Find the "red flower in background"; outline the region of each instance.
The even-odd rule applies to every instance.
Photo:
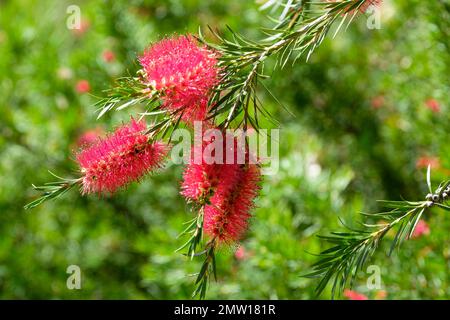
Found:
[[[373,98],[372,97],[371,103],[371,107],[374,109],[378,109],[385,105],[385,100],[384,96],[380,95],[381,96],[377,96]]]
[[[76,143],[78,147],[85,147],[93,144],[104,134],[104,130],[102,128],[98,127],[97,128],[85,131],[79,136]]]
[[[234,255],[237,260],[242,260],[246,259],[248,254],[246,249],[242,246],[238,246],[240,247],[236,250]]]
[[[116,57],[114,52],[110,50],[106,50],[102,53],[102,57],[105,62],[110,63],[114,61],[115,61]]]
[[[91,88],[89,81],[82,79],[84,80],[79,80],[76,84],[75,88],[77,92],[81,94],[90,92]]]
[[[166,146],[159,142],[150,142],[148,136],[142,133],[146,128],[145,123],[132,120],[130,123],[119,128],[111,135],[104,139],[100,139],[94,144],[80,152],[77,156],[77,161],[83,174],[83,194],[92,193],[111,193],[131,182],[139,180],[147,173],[157,168],[161,167],[161,163],[167,152]]]
[[[80,37],[84,35],[88,30],[90,27],[90,22],[87,20],[82,19],[78,28],[71,29],[74,35],[78,37]]]
[[[416,162],[416,168],[419,169],[423,169],[428,167],[429,165],[432,169],[436,169],[440,167],[441,166],[440,161],[441,160],[437,157],[433,157],[423,156],[419,158],[418,158]]]
[[[344,296],[345,297],[350,300],[368,300],[368,298],[366,295],[359,293],[355,291],[346,289],[343,294]]]
[[[424,235],[428,235],[430,233],[430,229],[428,225],[423,219],[419,220],[416,226],[412,235],[412,238],[416,238],[420,237]]]
[[[149,47],[140,58],[140,62],[145,72],[148,83],[163,93],[163,107],[172,112],[176,112],[175,116],[177,117],[182,114],[182,120],[188,123],[198,120],[204,120],[207,111],[209,95],[214,86],[218,85],[219,79],[219,70],[217,66],[217,54],[203,45],[199,45],[193,36],[181,36],[162,40]]]
[[[428,108],[432,111],[436,113],[439,113],[441,109],[440,106],[439,102],[435,99],[431,99],[433,98],[429,99],[425,102],[425,103],[427,107]]]

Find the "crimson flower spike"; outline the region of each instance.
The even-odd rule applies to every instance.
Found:
[[[182,234],[190,234],[189,240],[176,251],[187,247],[187,255],[191,257],[204,255],[204,261],[200,272],[197,276],[196,287],[193,295],[199,295],[202,299],[206,293],[207,284],[212,274],[216,274],[215,259],[215,249],[221,245],[230,245],[240,240],[247,229],[255,198],[259,195],[261,174],[259,165],[250,161],[251,157],[247,149],[240,147],[237,138],[227,133],[224,140],[225,151],[221,163],[212,162],[205,153],[205,149],[211,141],[202,141],[205,143],[193,147],[193,158],[199,147],[202,157],[199,163],[192,159],[185,169],[181,186],[181,193],[187,201],[194,204],[194,208],[198,210],[197,216],[188,222],[188,226]],[[197,246],[202,242],[203,234],[207,235],[209,239],[202,252],[196,252]],[[227,139],[233,139],[234,148],[229,150],[227,146]],[[243,152],[245,163],[239,163],[239,152]],[[226,161],[231,153],[235,160],[231,163]]]
[[[238,139],[231,134],[224,134],[223,147],[225,151],[222,155],[221,163],[217,163],[207,159],[204,151],[208,144],[214,142],[211,140],[196,147],[201,149],[202,158],[198,164],[195,160],[195,149],[193,153],[193,161],[186,166],[181,187],[181,194],[189,201],[200,207],[204,217],[203,226],[207,235],[222,243],[232,243],[238,241],[247,229],[250,211],[253,207],[253,202],[259,192],[259,184],[261,177],[259,165],[250,162],[249,151],[239,146]],[[233,149],[227,150],[227,142],[230,138],[234,145]],[[244,163],[239,163],[238,158],[242,151]],[[227,158],[231,155],[235,159],[230,163]]]
[[[83,176],[82,181],[82,194],[95,193],[112,193],[134,181],[138,181],[146,174],[162,166],[162,162],[167,152],[167,146],[159,141],[152,142],[144,132],[146,126],[144,121],[138,122],[133,119],[130,123],[119,128],[111,135],[107,138],[98,140],[96,143],[81,151],[76,158]]]
[[[230,244],[241,239],[248,227],[248,222],[251,216],[250,211],[254,206],[254,200],[257,196],[260,188],[258,184],[261,178],[260,169],[256,164],[248,164],[246,165],[240,165],[230,174],[229,170],[224,170],[220,184],[211,198],[210,203],[205,206],[204,211],[204,225],[205,233],[220,243],[226,243]]]
[[[145,132],[146,126],[144,121],[138,122],[132,119],[130,123],[118,128],[115,132],[105,138],[99,139],[87,146],[78,153],[76,158],[83,176],[75,179],[65,179],[51,173],[59,181],[47,183],[42,186],[33,186],[35,190],[42,192],[41,196],[23,207],[30,210],[46,201],[60,197],[75,186],[81,186],[83,194],[94,193],[102,194],[107,193],[112,193],[134,181],[139,181],[146,174],[162,166],[162,162],[168,151],[168,147],[161,142],[152,140]]]
[[[190,35],[164,39],[150,46],[139,59],[144,70],[147,83],[156,90],[162,93],[162,108],[174,113],[179,113],[179,115],[184,122],[191,124],[195,121],[205,119],[208,109],[208,102],[210,93],[215,86],[219,83],[219,69],[217,65],[218,54],[208,48],[204,45],[199,45],[196,39]]]

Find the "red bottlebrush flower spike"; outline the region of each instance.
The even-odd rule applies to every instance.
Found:
[[[205,203],[212,194],[219,182],[219,175],[217,170],[216,165],[200,164],[189,164],[186,168],[183,174],[183,180],[181,188],[182,189],[181,194],[189,201],[193,201],[199,203]]]
[[[223,243],[231,243],[239,240],[247,229],[249,219],[251,216],[250,211],[254,206],[254,200],[257,196],[260,188],[259,184],[261,177],[259,166],[252,164],[248,165],[240,165],[227,168],[229,170],[222,170],[221,179],[216,191],[210,200],[210,204],[207,204],[204,209],[204,225],[205,233]]]
[[[248,163],[249,156],[247,151],[245,155],[246,163],[242,164],[236,163],[239,148],[236,138],[229,134],[225,136],[222,163],[212,163],[208,164],[203,157],[203,151],[206,145],[202,144],[200,150],[203,160],[199,163],[192,162],[187,166],[183,175],[182,189],[181,194],[189,201],[194,202],[203,207],[204,217],[204,221],[203,226],[206,234],[222,243],[231,243],[240,239],[247,228],[249,218],[251,217],[250,212],[254,205],[254,200],[257,196],[260,188],[259,184],[261,177],[260,169],[258,165]],[[234,139],[234,163],[227,164],[226,139]],[[194,149],[193,154],[200,151]]]
[[[161,167],[161,163],[167,152],[166,146],[159,142],[150,143],[148,138],[143,132],[146,128],[145,123],[132,120],[130,123],[119,128],[111,135],[104,139],[100,139],[94,144],[80,152],[77,156],[77,161],[83,174],[82,188],[82,194],[93,193],[112,193],[124,186],[133,181],[137,181],[147,173],[157,168]]]
[[[183,174],[183,181],[181,187],[181,193],[188,201],[192,201],[202,205],[205,204],[219,183],[220,176],[220,172],[217,167],[219,165],[214,163],[207,164],[203,157],[203,153],[208,141],[203,141],[203,136],[202,134],[200,143],[194,145],[191,154],[191,162],[187,165]],[[194,160],[197,152],[201,157],[200,163],[198,163]],[[204,135],[205,129],[210,127],[208,126],[202,129]],[[210,139],[209,143],[213,141]]]
[[[217,54],[205,46],[200,46],[193,36],[182,36],[165,39],[152,45],[140,58],[140,62],[146,74],[148,83],[157,90],[163,92],[163,107],[172,112],[178,112],[182,113],[182,120],[188,123],[203,120],[206,115],[210,91],[219,83],[219,69],[217,66]]]

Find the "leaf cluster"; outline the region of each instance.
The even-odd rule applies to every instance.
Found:
[[[363,216],[371,220],[383,221],[375,224],[367,223],[360,223],[361,228],[357,229],[346,226],[347,232],[331,232],[331,235],[318,237],[333,245],[331,247],[319,253],[317,262],[312,265],[312,271],[303,276],[309,278],[320,278],[315,294],[320,295],[326,287],[328,283],[332,283],[331,293],[333,298],[347,286],[352,287],[358,273],[373,255],[386,235],[392,230],[394,234],[388,254],[390,256],[396,248],[399,248],[403,241],[411,238],[416,227],[423,214],[434,206],[450,211],[450,206],[447,206],[450,181],[445,181],[440,184],[431,197],[427,196],[426,200],[413,202],[404,200],[400,201],[379,201],[387,211],[375,213],[362,213]],[[430,174],[430,169],[428,168],[427,183],[431,191]]]

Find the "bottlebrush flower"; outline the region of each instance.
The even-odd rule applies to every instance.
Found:
[[[238,159],[238,152],[242,154],[241,158],[243,163],[248,162],[249,157],[249,153],[244,150],[244,148],[239,146],[237,138],[230,133],[222,133],[222,157],[209,154],[206,150],[209,144],[214,143],[215,138],[212,134],[210,139],[206,139],[206,134],[209,130],[214,128],[204,121],[202,125],[198,130],[203,131],[200,137],[201,141],[196,141],[191,151],[191,158],[189,163],[186,167],[183,174],[183,181],[181,187],[181,193],[188,201],[192,201],[202,205],[206,202],[213,193],[218,185],[222,175],[228,172],[232,175],[234,171],[238,170],[239,165],[236,160]],[[233,150],[227,150],[227,143],[230,139],[234,143]],[[226,158],[233,157],[232,163]]]
[[[172,112],[176,112],[176,117],[182,113],[182,120],[188,123],[198,120],[203,120],[206,115],[210,91],[219,83],[219,69],[217,66],[217,53],[204,46],[199,45],[193,36],[188,35],[176,37],[168,38],[154,44],[146,50],[139,60],[145,72],[148,83],[157,90],[162,92],[163,107]]]
[[[359,293],[355,291],[346,289],[343,294],[344,296],[350,300],[368,300],[368,298],[366,295]]]
[[[188,200],[196,203],[203,207],[204,219],[203,226],[206,234],[220,242],[229,243],[239,240],[247,228],[251,210],[254,205],[254,201],[260,190],[259,183],[261,178],[260,167],[256,164],[248,163],[249,155],[243,150],[239,149],[237,139],[229,134],[223,140],[225,150],[227,139],[233,139],[234,145],[234,157],[236,161],[238,152],[245,152],[245,163],[226,163],[227,153],[224,149],[222,163],[208,163],[203,155],[205,142],[196,148],[201,148],[202,160],[199,164],[192,160],[184,170],[181,194]],[[193,148],[193,154],[197,151]]]
[[[204,227],[205,233],[223,243],[231,243],[239,240],[247,229],[249,219],[251,216],[250,211],[254,206],[254,200],[258,195],[260,189],[259,184],[261,178],[260,169],[256,164],[249,164],[247,165],[240,165],[234,170],[223,170],[221,175],[220,182],[213,195],[210,199],[210,203],[204,207]],[[226,164],[221,166],[227,166]]]
[[[195,202],[201,205],[205,204],[219,183],[219,175],[220,171],[216,168],[218,164],[214,163],[207,163],[203,157],[205,148],[207,144],[212,142],[213,140],[205,141],[203,137],[206,128],[202,128],[200,129],[202,133],[200,142],[193,145],[191,152],[191,158],[189,163],[186,167],[183,174],[183,180],[181,186],[181,194],[190,202]],[[198,164],[195,158],[197,153],[201,156],[201,160]]]
[[[132,120],[130,123],[119,128],[111,135],[104,139],[100,139],[94,144],[80,152],[77,156],[77,161],[83,174],[82,189],[82,194],[95,193],[112,193],[131,182],[140,180],[147,173],[161,166],[162,161],[167,152],[166,146],[159,142],[150,142],[148,136],[142,133],[146,128],[145,123]]]
[[[416,226],[412,235],[412,238],[416,238],[420,237],[424,235],[428,235],[430,233],[430,229],[428,225],[423,219],[419,220]]]
[[[88,93],[91,89],[90,83],[86,80],[82,79],[84,80],[80,80],[76,83],[76,87],[75,88],[77,92],[81,94],[86,93]]]
[[[209,198],[213,193],[219,183],[220,175],[220,169],[217,168],[218,164],[198,164],[192,163],[187,165],[183,174],[183,180],[181,188],[182,189],[181,194],[189,201],[193,201],[202,204],[206,203]],[[225,170],[231,166],[227,166],[221,168]]]

